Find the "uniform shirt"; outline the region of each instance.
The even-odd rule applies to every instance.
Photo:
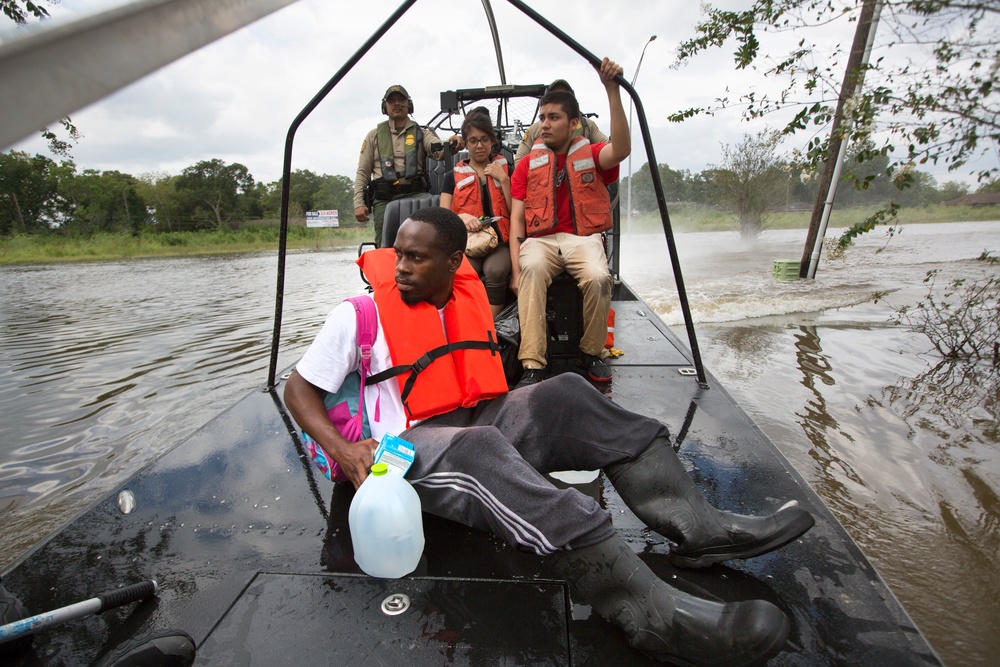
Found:
[[[540,126],[540,121],[536,121],[529,128],[523,136],[514,159],[515,165],[520,162],[521,158],[528,154],[533,146],[537,141],[541,133]],[[592,144],[601,142],[606,143],[609,141],[609,137],[602,132],[592,120],[586,117],[581,117],[582,127],[581,134],[587,138]]]
[[[554,234],[559,232],[575,234],[576,230],[573,220],[569,195],[569,187],[566,179],[556,189],[556,211],[558,223],[556,227],[538,236]],[[511,198],[523,201],[527,195],[529,162],[523,160],[516,165],[511,180]],[[606,186],[617,181],[619,174],[619,165],[607,170],[597,169]],[[599,152],[607,143],[590,144],[595,164],[599,164]],[[556,169],[557,173],[564,168],[567,154],[556,154]]]
[[[372,178],[377,179],[382,177],[381,166],[378,159],[378,150],[376,134],[377,126],[366,135],[361,148],[354,186],[354,208],[364,206],[364,188]],[[405,169],[405,139],[407,130],[416,125],[415,121],[409,119],[402,129],[396,130],[390,125],[393,147],[393,159],[397,173],[402,173]],[[423,133],[423,153],[436,160],[442,159],[444,152],[443,143],[440,150],[432,152],[431,145],[442,142],[432,130],[425,128],[421,128]],[[400,179],[402,185],[410,182],[406,179]],[[423,164],[418,165],[418,171],[423,172]]]

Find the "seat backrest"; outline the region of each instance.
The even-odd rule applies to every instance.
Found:
[[[446,153],[443,159],[439,161],[428,158],[425,164],[425,168],[428,181],[428,187],[431,194],[437,195],[441,193],[444,181],[446,175],[451,172],[458,157],[451,153],[450,149],[446,149]]]
[[[434,206],[439,206],[440,198],[439,194],[429,195],[423,195],[392,200],[387,204],[384,215],[383,232],[381,248],[393,248],[396,235],[401,224],[415,211],[422,208]]]

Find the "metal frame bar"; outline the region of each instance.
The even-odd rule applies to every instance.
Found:
[[[282,180],[282,189],[277,286],[274,326],[266,391],[275,387],[282,315],[285,263],[287,244],[288,218],[292,151],[295,133],[300,125],[319,104],[360,60],[417,0],[406,0],[368,39],[301,111],[291,124],[286,139]],[[698,382],[704,389],[709,386],[700,353],[678,257],[677,249],[669,219],[663,187],[657,169],[651,166],[650,171],[669,252],[676,286],[685,323],[690,348]],[[599,68],[601,60],[520,0],[507,0],[513,5],[593,65]],[[656,164],[655,153],[642,103],[632,86],[622,77],[618,77],[619,85],[632,97],[650,166]]]
[[[656,165],[655,153],[642,103],[633,87],[620,75],[617,80],[622,89],[628,93],[634,104],[650,166],[651,178],[669,251],[676,286],[692,356],[692,362],[696,370],[699,384],[704,388],[708,387],[706,375],[702,361],[688,301],[676,245],[667,209],[664,191]],[[599,68],[602,61],[526,4],[520,0],[507,0],[513,5],[597,68]]]
[[[287,246],[288,216],[290,192],[291,161],[295,134],[301,124],[344,77],[417,0],[407,0],[385,21],[320,90],[300,112],[292,122],[286,136],[283,165],[276,298],[274,323],[266,391],[270,391],[275,387],[283,305],[283,296]]]

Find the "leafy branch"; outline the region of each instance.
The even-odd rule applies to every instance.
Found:
[[[997,362],[1000,337],[1000,276],[994,275],[974,280],[963,278],[954,279],[942,290],[937,289],[936,281],[939,270],[927,271],[924,283],[928,285],[928,294],[913,306],[897,307],[891,321],[898,325],[905,324],[911,331],[925,335],[944,359],[992,359]],[[998,260],[985,250],[979,260],[993,264]],[[875,301],[884,300],[884,295],[876,294]]]
[[[31,0],[0,0],[0,9],[11,21],[20,26],[26,25],[31,18],[42,20],[50,17],[48,10],[43,6]],[[69,117],[60,118],[59,123],[67,133],[68,140],[60,138],[56,132],[48,128],[42,129],[41,134],[49,143],[49,150],[54,154],[61,157],[71,157],[72,144],[77,143],[82,136]],[[50,4],[58,4],[58,0],[45,0]]]
[[[978,158],[992,157],[1000,138],[1000,47],[1000,5],[993,0],[884,0],[873,61],[854,74],[864,76],[865,88],[845,101],[845,115],[836,130],[839,139],[854,144],[874,144],[868,153],[857,156],[859,163],[880,155],[893,158],[885,171],[900,191],[912,185],[911,171],[919,164],[945,164],[950,171],[962,169]],[[778,92],[770,94],[753,90],[740,94],[719,96],[710,104],[679,110],[668,117],[675,123],[737,107],[747,121],[784,114],[780,132],[785,137],[806,133],[803,169],[817,170],[830,155],[830,129],[840,94],[838,84],[846,51],[839,43],[823,47],[802,37],[835,22],[858,22],[862,3],[843,0],[755,0],[746,10],[734,11],[705,6],[705,19],[695,27],[695,36],[678,46],[676,66],[682,66],[704,51],[734,45],[733,62],[736,72],[755,72],[770,80],[783,81]],[[895,207],[889,205],[855,226],[840,240],[843,245],[877,225],[895,223]],[[776,34],[793,33],[801,38],[791,47],[771,46]],[[975,172],[980,182],[993,180],[1000,170],[995,165]]]

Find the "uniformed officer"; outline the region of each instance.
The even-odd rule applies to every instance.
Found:
[[[369,132],[362,144],[354,187],[355,218],[360,222],[367,222],[370,216],[374,219],[375,246],[381,247],[385,206],[394,199],[416,196],[428,191],[429,183],[423,165],[428,154],[435,160],[443,159],[444,145],[432,130],[421,127],[408,116],[413,113],[413,102],[403,85],[393,85],[388,88],[381,102],[381,111],[389,118]]]
[[[531,151],[532,146],[537,142],[540,135],[540,122],[536,120],[523,135],[514,159],[515,164]],[[574,136],[584,135],[592,143],[605,143],[609,141],[609,137],[602,132],[592,120],[586,117],[581,117],[581,123],[575,132]],[[546,93],[553,91],[564,91],[575,94],[568,82],[562,79],[556,79],[546,89]]]

